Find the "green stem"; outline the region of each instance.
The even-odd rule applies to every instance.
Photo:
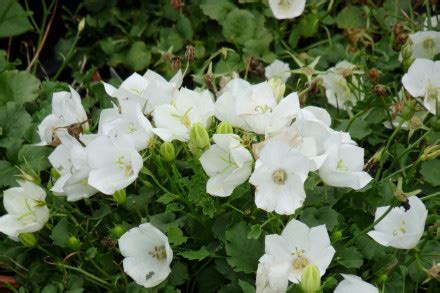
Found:
[[[57,80],[59,76],[62,72],[67,64],[73,56],[73,51],[79,39],[80,33],[80,31],[78,30],[72,45],[62,64],[59,68],[55,74],[52,78],[52,81]]]
[[[392,206],[390,206],[385,212],[384,214],[371,224],[364,229],[359,233],[352,238],[341,247],[340,251],[341,251],[352,244],[361,236],[365,234],[369,231],[375,226],[383,220],[391,211],[394,207]]]
[[[421,198],[422,201],[425,201],[436,197],[440,195],[440,191],[435,193],[434,193],[430,195],[428,195],[424,197]]]
[[[112,290],[113,286],[114,285],[110,284],[107,282],[98,277],[97,277],[90,273],[80,268],[79,268],[64,264],[60,265],[64,268],[66,268],[80,273],[87,277],[88,279],[93,280],[95,284],[97,284],[102,287],[108,290]]]
[[[389,138],[387,142],[384,150],[387,152],[389,152],[389,148],[391,143],[394,139],[397,134],[400,130],[402,126],[405,121],[404,119],[401,119],[399,122],[398,126],[395,128],[393,132]],[[375,180],[378,181],[381,175],[383,168],[383,167],[385,160],[385,156],[383,156],[380,162],[380,167],[376,175]]]

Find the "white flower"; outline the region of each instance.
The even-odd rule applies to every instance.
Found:
[[[3,194],[3,203],[7,214],[0,217],[0,232],[4,233],[17,242],[20,233],[25,233],[36,232],[43,228],[49,218],[49,210],[45,203],[46,193],[40,186],[28,181],[18,181],[20,187],[15,187],[5,190]]]
[[[105,90],[109,96],[117,98],[119,101],[130,100],[139,104],[144,114],[150,114],[154,109],[157,106],[170,103],[174,94],[182,84],[183,78],[182,72],[179,70],[169,82],[162,77],[162,76],[151,70],[149,70],[142,76],[136,73],[134,73],[125,80],[122,83],[118,89],[107,83],[103,83]]]
[[[256,276],[256,293],[282,293],[286,292],[288,286],[289,262],[284,260],[276,259],[274,256],[265,254],[260,258]]]
[[[381,245],[402,249],[410,249],[416,247],[416,246],[423,234],[426,219],[428,213],[426,208],[422,201],[416,196],[412,196],[408,198],[410,209],[406,211],[404,207],[395,207],[375,226],[373,231],[368,232],[368,235]],[[379,219],[386,211],[390,206],[386,206],[384,207],[379,207],[376,211],[375,220]]]
[[[335,107],[344,109],[346,108],[345,103],[350,101],[354,106],[358,99],[364,98],[360,92],[358,97],[349,86],[348,76],[351,76],[351,79],[350,79],[354,86],[358,86],[358,80],[353,74],[354,69],[355,71],[356,66],[346,61],[342,61],[335,66],[329,69],[322,77],[322,78],[326,91],[325,91],[328,103]]]
[[[413,34],[409,35],[409,43],[411,47],[411,53],[412,51],[411,57],[414,59],[424,58],[425,59],[432,59],[436,55],[440,53],[440,32],[432,31],[420,31],[422,32],[417,32]]]
[[[326,151],[327,157],[323,164],[319,170],[319,174],[324,183],[336,187],[349,187],[357,190],[366,186],[373,178],[367,173],[363,171],[364,161],[364,149],[350,143],[343,142],[343,134],[336,133],[326,141]]]
[[[430,19],[426,18],[424,22],[424,30],[427,31],[429,30],[429,26],[428,24],[430,21],[431,25],[432,30],[433,29],[437,28],[440,19],[440,15],[435,15],[437,16],[432,16]]]
[[[291,75],[290,68],[288,64],[276,59],[270,65],[265,68],[265,75],[268,80],[274,78],[278,78],[284,83],[286,82]]]
[[[435,62],[427,59],[416,59],[412,64],[407,72],[402,79],[402,83],[406,90],[414,97],[424,97],[423,103],[427,110],[433,114],[437,114],[437,107],[440,102],[440,61]]]
[[[137,227],[131,229],[121,236],[118,242],[120,251],[124,257],[123,264],[124,271],[138,284],[147,288],[155,287],[165,280],[171,271],[170,267],[173,257],[173,253],[166,237],[162,232],[149,223],[145,223]]]
[[[106,135],[111,131],[115,130],[119,137],[131,140],[133,143],[135,148],[139,151],[147,148],[154,134],[153,133],[150,121],[144,116],[138,103],[131,101],[120,101],[121,111],[117,108],[105,109],[101,112],[100,116],[98,134],[102,134]]]
[[[41,141],[38,145],[56,145],[59,143],[58,138],[59,134],[68,132],[67,127],[73,124],[80,123],[83,129],[88,129],[87,116],[85,111],[81,103],[81,99],[78,93],[72,88],[70,87],[70,92],[63,91],[54,93],[52,99],[52,113],[44,118],[38,127],[38,131]]]
[[[88,184],[103,193],[110,195],[119,190],[126,187],[136,180],[137,176],[143,165],[143,159],[135,149],[129,140],[125,141],[114,134],[113,136],[101,135],[87,145],[86,148],[87,160],[91,169],[88,179]]]
[[[179,92],[177,92],[171,104],[161,105],[156,107],[153,114],[154,120],[156,127],[152,131],[164,141],[171,141],[175,139],[181,141],[189,141],[189,130],[194,123],[201,123],[205,128],[208,124],[208,120],[214,113],[214,105],[213,98],[210,92],[206,90],[202,92],[193,91],[186,88],[181,88]]]
[[[207,192],[212,195],[224,197],[231,195],[234,189],[239,185],[245,182],[249,177],[252,171],[252,156],[248,150],[240,144],[240,137],[234,134],[215,134],[213,137],[215,144],[205,151],[200,158],[200,161],[204,170],[210,177],[207,183]]]
[[[355,275],[347,274],[341,274],[344,278],[344,280],[340,282],[336,288],[335,287],[334,293],[354,293],[352,292],[361,293],[379,293],[379,291],[376,287],[371,284],[364,281],[359,277]]]
[[[292,148],[285,142],[276,140],[267,142],[261,151],[259,159],[256,162],[255,169],[248,182],[256,186],[255,199],[256,206],[268,212],[274,211],[279,214],[293,214],[297,208],[301,207],[306,196],[304,189],[304,183],[308,175],[310,168],[310,160],[296,149]]]
[[[285,227],[281,235],[272,234],[265,237],[265,254],[272,256],[276,259],[288,262],[288,280],[297,284],[300,282],[303,271],[307,265],[312,264],[316,265],[320,272],[320,276],[323,276],[335,253],[335,249],[331,245],[329,237],[325,225],[322,225],[310,228],[299,220],[292,219]]]
[[[51,189],[55,194],[66,196],[68,201],[76,201],[83,198],[87,198],[97,193],[97,190],[89,185],[87,180],[90,170],[85,149],[76,139],[67,134],[61,134],[59,137],[61,142],[51,154],[48,158],[53,167],[56,169],[60,176]]]
[[[294,18],[299,16],[303,13],[305,8],[306,0],[269,0],[269,5],[274,15],[277,19],[289,19]]]

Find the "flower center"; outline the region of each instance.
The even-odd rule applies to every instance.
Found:
[[[348,171],[348,169],[345,165],[344,167],[344,163],[342,159],[338,160],[336,169],[339,171]]]
[[[130,177],[134,173],[132,164],[129,162],[125,162],[124,160],[124,156],[122,155],[118,157],[118,159],[114,162],[122,172],[123,170],[124,172],[124,176],[126,177]]]
[[[415,116],[413,116],[410,121],[410,127],[413,129],[417,129],[421,127],[422,125],[422,121],[419,117]]]
[[[279,6],[280,6],[284,8],[290,8],[290,5],[291,7],[293,1],[291,0],[279,0]]]
[[[437,95],[438,89],[430,85],[427,91],[427,96],[430,100],[431,99],[435,100],[437,97]]]
[[[423,47],[428,51],[433,51],[435,47],[435,43],[433,39],[427,39],[423,41]]]
[[[301,271],[310,264],[309,260],[304,256],[305,251],[304,250],[300,250],[297,248],[295,248],[295,252],[294,252],[291,254],[298,257],[293,261],[292,265],[294,270]]]
[[[407,231],[405,223],[406,222],[402,219],[401,218],[400,225],[397,229],[396,228],[393,232],[393,236],[398,236],[402,234],[405,234]]]
[[[263,105],[259,105],[255,107],[255,112],[260,113],[258,114],[263,114],[269,112],[269,113],[272,112],[272,108],[268,105],[267,104]]]
[[[278,169],[274,171],[272,175],[272,178],[275,183],[279,185],[283,185],[287,179],[287,174],[285,170],[283,169]]]
[[[165,248],[165,246],[161,245],[163,246],[155,246],[153,251],[150,251],[149,253],[152,257],[157,259],[158,261],[162,261],[167,258],[167,254]]]
[[[134,123],[133,122],[129,122],[127,129],[127,133],[129,134],[133,133],[137,131],[137,129]]]

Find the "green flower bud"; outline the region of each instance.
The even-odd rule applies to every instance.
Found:
[[[125,227],[121,225],[116,225],[116,226],[112,228],[110,232],[112,236],[116,239],[119,239],[126,231]]]
[[[190,141],[194,146],[198,148],[203,149],[209,146],[210,142],[209,136],[208,133],[201,123],[194,123],[190,130]]]
[[[342,231],[338,230],[334,231],[331,235],[331,239],[333,243],[334,242],[338,241],[342,239],[343,235]]]
[[[284,95],[286,87],[285,83],[279,78],[273,78],[268,81],[268,82],[271,87],[275,97],[276,101],[279,102]]]
[[[73,236],[69,238],[67,242],[67,247],[74,251],[76,251],[80,250],[82,244],[80,240],[74,236]]]
[[[388,276],[386,274],[382,274],[378,277],[376,282],[379,284],[383,284],[387,282],[388,280]]]
[[[202,149],[201,149],[197,147],[193,144],[190,142],[188,145],[190,152],[195,156],[193,157],[199,158],[202,154],[203,153]]]
[[[84,18],[79,22],[78,27],[78,31],[80,32],[84,30],[85,24],[85,18]]]
[[[56,181],[60,176],[60,175],[56,169],[52,167],[50,171],[52,178],[54,178]]]
[[[440,145],[430,145],[425,148],[421,157],[421,159],[422,161],[431,160],[435,159],[440,156]]]
[[[300,284],[304,292],[311,293],[318,292],[321,286],[321,283],[320,272],[317,266],[313,264],[309,264],[303,271]]]
[[[113,200],[118,204],[124,204],[126,201],[126,193],[125,189],[119,189],[121,190],[117,190],[113,195]]]
[[[412,117],[414,115],[416,102],[413,100],[409,100],[411,101],[407,101],[404,106],[401,113],[401,118],[405,121],[409,121]]]
[[[28,247],[34,247],[37,245],[38,241],[36,237],[33,233],[20,233],[18,237],[23,246]]]
[[[225,121],[223,121],[217,126],[216,133],[219,134],[232,134],[233,132],[233,128],[231,124]]]
[[[163,158],[165,160],[169,162],[171,162],[175,160],[175,149],[173,143],[169,142],[165,142],[161,145],[160,150],[160,154]]]

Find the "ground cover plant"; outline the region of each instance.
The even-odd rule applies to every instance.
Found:
[[[86,0],[75,3],[52,0],[32,1],[5,0],[0,4],[0,84],[0,186],[3,195],[0,216],[0,288],[13,292],[437,292],[440,287],[440,252],[438,208],[440,204],[440,13],[437,1],[313,1],[202,0],[198,1],[122,1]]]

